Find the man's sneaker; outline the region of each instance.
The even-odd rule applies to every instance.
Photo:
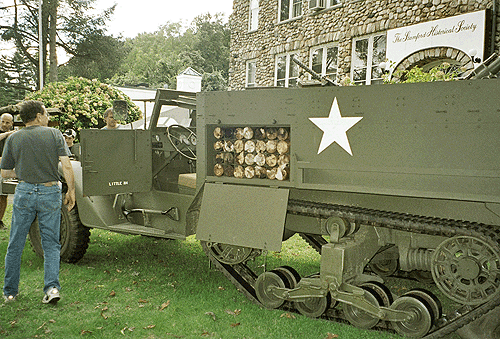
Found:
[[[4,222],[1,220],[0,221],[0,231],[2,229],[6,229]]]
[[[54,288],[49,289],[42,300],[42,303],[48,304],[46,303],[55,304],[60,300],[60,297],[59,292],[57,288],[53,287]]]
[[[16,300],[16,296],[12,295],[7,295],[9,296],[3,295],[4,301],[6,303],[12,302]]]

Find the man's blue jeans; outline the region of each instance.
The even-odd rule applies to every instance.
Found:
[[[56,184],[48,187],[43,184],[32,184],[24,182],[20,182],[16,188],[13,203],[12,225],[11,226],[9,243],[5,260],[5,276],[3,292],[6,296],[18,294],[20,276],[21,258],[22,253],[30,227],[36,216],[38,216],[38,221],[43,251],[44,251],[44,290],[45,294],[52,286],[60,289],[59,277],[60,259],[60,228],[62,196],[60,185]]]

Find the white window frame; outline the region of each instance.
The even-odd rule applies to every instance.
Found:
[[[248,87],[255,87],[257,83],[256,82],[257,59],[253,59],[251,60],[247,60],[246,65],[246,73],[245,86]],[[249,82],[252,80],[250,76],[250,71],[253,64],[253,82]]]
[[[258,30],[259,11],[260,9],[259,4],[259,0],[250,0],[249,3],[249,25],[248,29],[250,33],[251,32]]]
[[[342,1],[340,0],[316,0],[315,4],[312,4],[311,6],[311,0],[309,0],[309,9],[313,9],[317,11],[319,10],[323,10],[335,7],[341,6]]]
[[[278,22],[283,22],[301,17],[303,13],[304,8],[303,7],[303,1],[301,0],[279,0],[278,13]],[[282,6],[284,3],[288,3],[289,9],[288,18],[284,19],[281,18],[281,10]],[[297,13],[295,13],[295,8],[299,8]]]
[[[379,83],[382,83],[382,73],[378,65],[379,64],[373,64],[377,61],[374,55],[374,42],[375,38],[385,36],[383,37],[387,38],[386,32],[382,32],[353,39],[352,47],[351,70],[351,81],[356,84],[362,84],[367,85]],[[367,57],[366,64],[361,67],[355,64],[357,60],[362,61],[362,60],[356,57],[356,43],[362,40],[368,40]],[[355,71],[364,69],[366,67],[366,75],[365,79],[357,80],[355,78]],[[372,78],[373,71],[377,71],[380,75],[380,77]],[[384,59],[385,62],[385,56],[387,48],[387,42],[386,40]],[[380,56],[377,58],[380,59]],[[383,61],[377,60],[381,62]]]
[[[296,87],[298,83],[299,66],[292,61],[292,57],[298,53],[296,52],[290,52],[292,53],[280,54],[276,55],[275,62],[275,68],[274,85],[278,87],[286,87],[284,88],[292,87]],[[279,59],[285,58],[285,73],[283,78],[278,78],[278,71]],[[283,86],[278,83],[282,81],[285,82]],[[293,74],[290,74],[291,69]]]
[[[340,5],[341,3],[341,1],[339,0],[325,0],[326,2],[326,8],[334,7]]]
[[[315,71],[322,76],[327,76],[333,81],[336,81],[338,76],[338,43],[330,43],[330,44],[315,46],[310,49],[309,67],[314,70],[313,59],[314,54],[316,50],[322,49],[321,71],[319,72]],[[327,67],[328,49],[332,48],[337,49],[337,58],[335,67],[336,69],[334,76],[329,76],[332,73],[327,73]],[[308,77],[311,78],[311,76]]]

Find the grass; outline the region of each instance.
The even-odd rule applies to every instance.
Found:
[[[291,338],[391,339],[402,338],[394,334],[361,330],[348,325],[313,319],[279,310],[272,311],[263,309],[249,301],[219,272],[211,269],[199,243],[192,236],[185,241],[163,240],[138,236],[128,236],[92,229],[91,242],[84,258],[76,264],[62,263],[60,273],[62,299],[56,306],[41,304],[43,281],[43,260],[35,255],[27,243],[22,259],[20,295],[15,303],[0,304],[0,337],[11,338],[224,338]],[[309,274],[319,270],[319,256],[312,250],[307,248],[297,239],[293,239],[281,253],[269,253],[266,263],[271,266],[280,260],[297,268],[303,274]],[[0,230],[0,258],[2,264],[8,241],[8,230]],[[11,205],[4,220],[10,225]],[[259,266],[264,262],[259,258],[254,265]]]

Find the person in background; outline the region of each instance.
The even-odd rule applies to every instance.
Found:
[[[59,280],[60,258],[60,228],[62,196],[60,177],[58,170],[59,161],[61,162],[63,175],[67,186],[64,202],[69,211],[75,206],[75,186],[73,169],[69,158],[70,152],[60,131],[56,129],[48,127],[49,116],[42,102],[38,101],[25,101],[20,106],[20,116],[26,126],[9,137],[5,144],[3,156],[0,165],[2,178],[18,178],[19,182],[16,188],[13,201],[12,221],[8,246],[5,258],[5,273],[3,295],[5,302],[15,301],[19,291],[21,257],[29,230],[33,221],[37,217],[40,231],[42,247],[44,251],[44,296],[41,302],[55,304],[61,299],[59,292],[61,287]]]
[[[65,138],[66,143],[72,154],[74,154],[73,149],[72,150],[74,142],[74,141],[76,137],[76,132],[72,129],[67,129],[63,134],[64,140]]]
[[[6,139],[13,133],[15,132],[13,129],[13,117],[10,113],[5,113],[0,116],[0,162],[1,160],[2,154]],[[0,194],[0,229],[6,228],[2,220],[5,213],[7,206],[7,195]]]
[[[100,129],[102,129],[103,130],[110,130],[121,129],[125,129],[128,128],[124,125],[119,124],[117,120],[114,119],[113,115],[114,113],[113,108],[108,108],[104,113],[103,117],[107,125]]]

